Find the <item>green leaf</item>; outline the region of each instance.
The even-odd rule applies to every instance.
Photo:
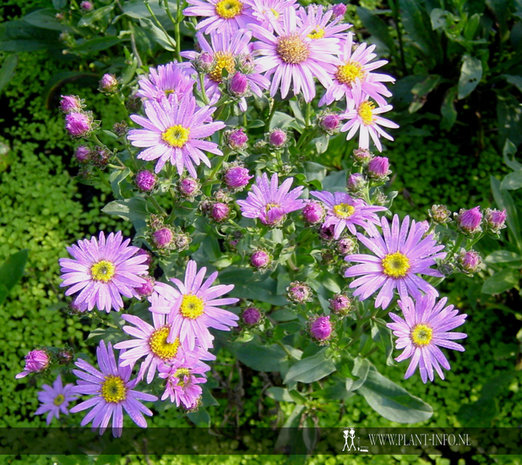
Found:
[[[514,252],[506,250],[497,250],[492,253],[486,257],[484,261],[489,264],[507,263],[514,262],[522,262],[522,257],[518,254]]]
[[[522,168],[506,175],[501,183],[500,187],[501,189],[512,190],[520,189],[522,186]]]
[[[23,274],[27,260],[28,254],[27,248],[9,256],[5,262],[0,267],[0,283],[2,284],[2,288],[0,288],[0,305],[4,301],[8,294],[14,286],[21,278]]]
[[[513,75],[505,74],[503,75],[502,75],[506,80],[509,83],[517,87],[517,88],[521,93],[522,91],[522,76],[517,75]]]
[[[18,55],[9,55],[4,61],[0,70],[0,93],[3,88],[7,85],[14,75],[16,67],[18,63]]]
[[[395,53],[395,44],[389,32],[389,28],[384,21],[383,21],[375,14],[363,7],[357,7],[357,14],[365,27],[372,36],[385,47],[386,47],[393,56]]]
[[[351,386],[351,390],[354,391],[358,389],[364,384],[368,375],[370,367],[370,364],[368,360],[364,358],[357,357],[354,361],[354,365],[352,371],[353,376],[360,378],[353,382]]]
[[[272,386],[266,392],[268,396],[279,402],[295,402],[293,398],[290,394],[286,388]]]
[[[140,23],[145,30],[149,32],[153,40],[159,45],[167,51],[176,52],[175,43],[175,39],[168,35],[151,20],[152,19],[144,18],[140,20]]]
[[[506,209],[507,217],[506,222],[510,232],[516,242],[518,250],[522,253],[522,239],[520,233],[518,211],[513,200],[508,191],[500,189],[500,182],[491,175],[490,179],[493,195],[497,206],[501,209]]]
[[[441,125],[441,129],[448,130],[452,128],[456,121],[457,117],[457,112],[455,106],[455,102],[457,94],[457,86],[449,88],[445,95],[441,107],[441,112],[442,118]]]
[[[146,225],[145,219],[147,215],[146,203],[144,199],[136,197],[134,198],[110,202],[101,210],[107,214],[117,216],[124,219],[132,221],[134,227],[138,233],[145,229]]]
[[[295,121],[294,117],[291,116],[285,113],[276,111],[274,114],[270,123],[269,130],[275,129],[276,128],[286,129],[291,123]]]
[[[68,31],[72,29],[65,24],[61,22],[56,19],[56,12],[52,9],[40,9],[30,13],[22,18],[23,21],[33,26],[44,29],[60,31]]]
[[[506,291],[514,287],[518,284],[519,280],[519,274],[518,270],[505,269],[501,271],[496,273],[485,281],[482,287],[482,292],[489,295],[498,294]]]
[[[211,421],[210,416],[208,412],[205,408],[200,407],[198,410],[187,413],[187,416],[194,425],[198,427],[210,427]]]
[[[515,158],[517,151],[517,147],[510,139],[506,139],[502,150],[503,158],[504,163],[512,169],[517,170],[522,169],[522,164],[518,162]]]
[[[462,99],[468,96],[476,88],[480,81],[482,76],[482,64],[480,60],[471,56],[466,54],[464,55],[458,84],[458,99]]]
[[[132,18],[137,19],[150,18],[151,16],[143,0],[124,1],[122,6],[124,14]],[[161,21],[162,17],[166,18],[167,16],[165,9],[162,5],[159,0],[150,0],[149,4],[156,17]],[[177,7],[176,5],[176,1],[169,1],[168,6],[172,13],[176,12]]]
[[[109,179],[114,194],[116,198],[122,198],[121,186],[121,182],[125,180],[131,173],[131,170],[128,168],[120,170],[114,170],[110,175]]]
[[[82,17],[78,23],[78,26],[83,27],[91,26],[98,22],[104,22],[104,25],[110,17],[110,14],[117,4],[112,3],[111,4],[91,11],[87,13]]]
[[[441,79],[440,75],[429,75],[420,82],[417,83],[412,87],[411,91],[414,96],[414,98],[408,109],[410,113],[414,113],[424,106],[426,100],[425,96],[435,88],[439,83]]]
[[[329,140],[329,136],[325,134],[324,134],[312,140],[313,144],[314,143],[316,150],[317,154],[322,154],[326,152],[328,148]]]
[[[416,423],[426,421],[432,416],[433,412],[432,408],[418,397],[414,396],[404,389],[379,373],[375,367],[370,364],[369,370],[365,382],[358,388],[357,392],[363,396],[370,406],[378,413],[388,420],[400,423]]]
[[[393,345],[392,332],[386,325],[386,323],[383,319],[376,318],[371,321],[371,336],[374,341],[380,346],[384,353],[386,357],[386,364],[390,366],[394,364],[392,355],[393,351]]]
[[[120,38],[111,36],[104,36],[82,41],[70,49],[75,53],[86,54],[103,50],[105,50],[123,41]]]
[[[283,382],[287,384],[295,382],[311,383],[327,376],[336,370],[335,363],[326,357],[326,349],[323,349],[316,354],[298,361],[298,362],[291,366],[286,375]]]
[[[232,345],[231,349],[242,363],[255,370],[265,372],[280,371],[281,365],[286,359],[287,355],[281,347],[275,344],[267,347],[254,341],[244,344]]]

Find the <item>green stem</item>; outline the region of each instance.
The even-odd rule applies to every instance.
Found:
[[[199,73],[199,80],[201,93],[203,100],[203,101],[207,106],[209,104],[209,100],[206,94],[206,92],[204,82],[204,75],[203,73]]]
[[[169,6],[168,0],[164,0],[167,15],[174,26],[176,46],[176,57],[178,62],[181,62],[182,60],[180,53],[181,51],[181,46],[180,41],[181,43],[180,28],[180,23],[184,17],[180,15],[181,5],[181,0],[177,0],[176,19],[172,16]]]
[[[167,216],[167,213],[161,206],[153,195],[149,195],[148,198],[154,206],[155,206],[157,210],[165,216]]]
[[[276,110],[277,102],[275,99],[272,99],[271,103],[272,105],[269,111],[269,113],[267,121],[265,125],[265,128],[269,131],[270,125]]]
[[[176,50],[176,44],[172,42],[170,36],[156,16],[149,4],[149,0],[144,0],[144,3],[149,13],[153,19],[156,24],[165,35],[171,47]]]

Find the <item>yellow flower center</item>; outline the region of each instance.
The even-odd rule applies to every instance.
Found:
[[[55,398],[53,402],[53,403],[55,406],[59,406],[62,405],[65,400],[65,398],[63,394],[58,394]]]
[[[215,6],[215,10],[217,14],[221,17],[225,19],[231,19],[242,13],[243,5],[239,0],[220,0]]]
[[[188,295],[184,295],[182,301],[180,309],[182,316],[186,318],[195,319],[203,314],[205,305],[202,299],[194,295],[190,294]]]
[[[162,138],[165,142],[174,147],[181,148],[185,145],[189,138],[190,130],[189,128],[186,128],[180,125],[175,125],[165,130],[162,134]]]
[[[276,50],[279,55],[284,62],[290,64],[298,64],[304,61],[309,57],[310,53],[308,46],[298,34],[294,34],[279,38]]]
[[[421,347],[428,345],[431,341],[433,336],[432,334],[433,332],[432,328],[424,324],[417,324],[411,331],[411,339],[416,346]]]
[[[280,205],[276,203],[267,203],[265,207],[265,212],[268,213],[271,209],[276,208],[280,208]]]
[[[317,26],[306,36],[309,38],[314,40],[317,39],[323,38],[325,34],[325,30],[319,26]]]
[[[382,260],[382,265],[384,274],[394,278],[398,278],[406,276],[410,268],[410,263],[408,258],[403,254],[399,252],[386,255]]]
[[[178,380],[177,384],[182,387],[186,386],[185,385],[184,377],[190,375],[190,370],[187,368],[179,368],[174,374],[173,376],[177,378],[178,378]]]
[[[375,106],[372,102],[366,101],[362,103],[361,103],[358,110],[358,113],[361,118],[363,123],[366,125],[370,125],[373,121],[373,116],[372,111],[375,107]]]
[[[121,402],[125,400],[127,396],[126,388],[122,377],[110,375],[105,377],[105,381],[103,382],[101,390],[101,394],[103,398],[106,402],[113,403],[117,403]]]
[[[208,74],[211,79],[219,84],[222,81],[224,68],[227,71],[229,76],[233,75],[235,72],[235,63],[232,54],[224,52],[216,52],[214,55],[214,62],[213,66],[211,70]]]
[[[361,65],[356,62],[349,62],[345,64],[338,67],[336,74],[337,81],[343,84],[350,86],[354,83],[356,79],[362,79],[364,76],[364,72]]]
[[[165,326],[153,332],[150,337],[148,342],[150,350],[158,357],[164,360],[169,360],[176,356],[180,343],[179,338],[176,338],[173,343],[167,343],[166,341],[170,331],[170,326]]]
[[[353,206],[346,203],[342,203],[335,205],[333,208],[334,213],[338,218],[342,218],[344,219],[348,218],[354,213],[355,209]]]
[[[270,10],[274,16],[276,20],[277,19],[278,19],[280,15],[279,12],[278,13],[275,9],[271,8]]]
[[[92,265],[91,270],[91,275],[94,280],[99,281],[107,282],[111,280],[115,273],[115,268],[114,264],[106,260],[102,260]]]

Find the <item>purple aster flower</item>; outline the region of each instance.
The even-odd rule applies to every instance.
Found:
[[[38,400],[42,403],[33,415],[41,415],[48,412],[46,419],[47,426],[49,425],[54,417],[59,418],[60,412],[65,415],[69,413],[67,408],[69,403],[78,397],[72,393],[73,384],[68,384],[64,386],[60,375],[59,374],[52,386],[44,384],[42,387],[43,390],[38,393]]]
[[[123,306],[121,295],[128,297],[138,297],[137,288],[144,284],[144,279],[140,276],[148,273],[148,266],[144,264],[148,257],[138,253],[139,247],[129,246],[130,239],[123,240],[121,232],[110,233],[106,239],[104,232],[100,232],[98,238],[92,236],[90,240],[81,240],[66,249],[73,258],[60,258],[62,287],[72,286],[65,292],[66,296],[78,293],[74,301],[82,309],[92,310],[96,306],[100,310],[110,312],[111,307],[117,311]]]
[[[341,49],[338,62],[332,76],[333,83],[320,100],[319,105],[330,105],[333,101],[337,101],[345,97],[349,107],[351,107],[351,103],[355,100],[354,89],[356,83],[360,86],[364,99],[370,97],[377,102],[378,106],[386,106],[386,101],[384,97],[391,97],[391,93],[382,82],[395,82],[394,78],[385,74],[373,73],[372,71],[386,64],[387,60],[371,61],[377,56],[373,52],[375,45],[368,46],[366,43],[359,44],[354,50],[355,45],[353,40],[354,34],[349,32],[346,38],[341,44]]]
[[[145,99],[159,101],[172,94],[179,100],[185,95],[192,95],[194,80],[191,76],[193,70],[189,63],[183,63],[171,62],[164,65],[160,65],[155,68],[150,68],[148,76],[141,76],[138,82],[139,86],[136,96]]]
[[[465,333],[450,331],[455,328],[464,324],[467,315],[458,313],[453,305],[446,306],[447,298],[442,298],[435,305],[436,299],[434,295],[428,294],[417,299],[415,303],[408,296],[401,298],[398,304],[404,314],[404,319],[393,313],[388,314],[395,322],[387,324],[397,338],[396,343],[396,349],[405,349],[395,360],[400,362],[411,357],[409,366],[403,378],[410,378],[418,366],[423,383],[434,380],[434,368],[441,378],[444,379],[442,368],[449,370],[450,364],[439,347],[460,351],[464,351],[464,347],[452,341],[468,337]]]
[[[197,42],[203,53],[211,56],[213,61],[209,67],[205,80],[205,90],[212,102],[217,101],[221,94],[219,87],[223,80],[223,71],[226,71],[230,77],[234,76],[238,70],[236,68],[236,59],[244,59],[250,56],[251,52],[249,43],[251,38],[251,33],[245,30],[241,30],[231,34],[221,32],[211,33],[209,42],[201,32],[196,35]],[[253,68],[248,74],[244,69],[242,75],[247,81],[249,92],[261,98],[263,89],[267,89],[269,85],[269,81],[266,77],[262,76],[255,62]],[[181,52],[181,55],[192,60],[196,59],[198,55],[195,51]],[[240,97],[239,106],[242,111],[246,111],[247,107],[245,97]]]
[[[247,29],[252,20],[252,14],[249,2],[244,0],[187,0],[190,6],[182,11],[185,16],[196,16],[207,18],[198,22],[197,29],[207,34],[214,32],[229,34],[233,34],[237,32],[241,29]]]
[[[76,137],[82,137],[86,135],[91,131],[93,123],[91,115],[87,113],[83,112],[69,112],[65,117],[65,127],[71,136]]]
[[[274,33],[254,24],[249,26],[258,41],[252,44],[258,55],[256,62],[259,72],[265,73],[266,78],[271,79],[270,94],[273,98],[280,88],[282,98],[286,97],[292,84],[293,95],[302,93],[306,102],[311,102],[315,95],[315,88],[314,77],[317,77],[323,86],[328,87],[332,82],[330,75],[335,69],[334,64],[337,60],[335,54],[338,50],[338,40],[334,38],[324,38],[312,39],[308,36],[313,32],[313,27],[309,25],[303,28],[294,8],[286,8],[279,21],[274,24]]]
[[[122,366],[116,363],[111,343],[107,344],[102,340],[97,348],[97,359],[100,371],[80,358],[74,363],[80,370],[72,370],[77,378],[77,385],[72,388],[74,393],[85,395],[93,395],[89,399],[71,408],[70,412],[75,413],[92,408],[82,420],[81,427],[91,422],[93,430],[99,428],[100,435],[104,433],[112,416],[112,432],[114,437],[121,437],[123,425],[123,409],[130,416],[134,423],[143,428],[148,426],[143,414],[152,416],[152,412],[139,401],[154,401],[158,400],[157,396],[133,390],[139,380],[130,380],[132,370],[131,366]]]
[[[242,316],[242,318],[244,322],[248,325],[252,326],[257,324],[261,319],[261,313],[259,309],[255,307],[248,307],[243,311]]]
[[[82,110],[83,106],[81,99],[78,96],[72,95],[63,96],[62,94],[60,102],[60,109],[65,113],[75,112],[79,112]]]
[[[301,20],[302,28],[309,30],[307,37],[313,40],[332,37],[335,38],[340,39],[345,35],[344,31],[353,25],[345,23],[340,23],[341,18],[334,16],[332,9],[324,11],[324,7],[321,5],[311,4],[304,8],[300,8],[298,11],[298,15]]]
[[[191,176],[198,177],[193,164],[199,165],[202,160],[210,168],[210,162],[202,150],[218,155],[223,155],[216,143],[203,140],[226,126],[222,121],[212,122],[211,115],[216,109],[208,106],[200,108],[196,105],[195,97],[186,93],[179,101],[170,97],[159,102],[153,101],[145,101],[144,107],[147,118],[137,115],[131,115],[132,120],[145,129],[134,129],[129,131],[128,138],[134,146],[147,148],[138,154],[138,158],[146,160],[158,160],[155,169],[156,173],[160,172],[167,161],[177,167],[178,174],[181,175],[186,167]]]
[[[273,225],[284,220],[286,214],[303,208],[305,204],[303,200],[297,200],[302,193],[303,187],[299,186],[289,192],[294,178],[288,178],[278,187],[278,174],[273,174],[270,181],[265,172],[261,177],[257,177],[256,182],[251,188],[246,200],[238,200],[237,202],[241,209],[242,215],[248,218],[258,218],[264,225]]]
[[[48,367],[50,363],[50,359],[49,355],[46,350],[37,349],[29,352],[25,357],[25,366],[24,370],[16,375],[15,378],[19,379],[24,377],[31,373],[37,373],[43,371]]]
[[[274,24],[279,22],[286,9],[290,8],[295,9],[296,0],[249,0],[252,7],[252,15],[260,26],[268,30],[273,31],[274,29]]]
[[[167,316],[163,314],[152,313],[153,326],[136,316],[127,314],[122,315],[123,320],[135,326],[123,326],[123,331],[135,338],[117,343],[113,348],[121,350],[120,357],[122,367],[127,366],[133,367],[139,360],[145,357],[141,364],[137,377],[138,381],[144,378],[146,372],[146,381],[149,385],[153,380],[155,374],[161,364],[173,364],[177,359],[181,359],[186,350],[184,346],[180,344],[179,337],[172,342],[167,342],[167,338],[170,332],[171,326],[166,323]],[[193,351],[199,359],[208,360],[215,360],[215,356],[197,346]]]
[[[361,263],[346,269],[345,277],[361,276],[350,284],[350,288],[357,288],[352,295],[358,296],[361,301],[366,299],[380,289],[375,302],[375,307],[387,308],[393,298],[395,288],[403,301],[409,295],[417,299],[422,293],[438,295],[437,290],[426,281],[418,276],[420,274],[439,277],[443,276],[437,270],[430,268],[436,263],[435,259],[442,259],[446,256],[446,252],[440,252],[445,246],[437,244],[432,234],[423,238],[425,231],[423,227],[406,216],[401,225],[398,215],[394,215],[390,231],[389,221],[385,217],[381,217],[382,234],[369,238],[357,233],[357,238],[375,255],[363,254],[352,254],[345,257],[345,261]]]
[[[369,148],[369,144],[370,136],[379,151],[382,151],[382,146],[379,139],[381,136],[389,140],[394,140],[391,136],[380,127],[383,126],[389,128],[399,128],[397,124],[379,115],[392,109],[391,105],[380,106],[376,108],[374,104],[363,94],[360,85],[353,86],[353,105],[347,109],[347,111],[341,115],[341,118],[349,120],[341,127],[341,132],[347,132],[346,140],[351,140],[359,129],[359,147],[365,149]]]
[[[319,342],[323,342],[329,339],[332,332],[332,328],[329,316],[321,316],[314,319],[310,322],[310,333],[313,339]]]
[[[241,166],[235,166],[228,169],[225,174],[225,181],[228,187],[232,189],[240,189],[244,187],[249,183],[250,179],[254,177],[253,175],[250,175],[248,169]]]
[[[358,148],[353,150],[353,157],[356,164],[360,164],[363,165],[367,163],[373,158],[373,154],[366,148]]]
[[[213,328],[227,332],[232,327],[237,326],[238,316],[231,312],[224,310],[219,306],[235,304],[240,299],[234,298],[219,298],[233,289],[235,285],[219,285],[211,287],[212,283],[216,280],[218,273],[214,272],[203,282],[206,271],[205,267],[201,268],[198,273],[196,261],[190,260],[187,265],[184,282],[175,278],[170,279],[177,288],[167,284],[157,283],[155,292],[150,298],[151,305],[150,311],[155,313],[168,314],[167,322],[171,327],[167,342],[172,342],[177,338],[192,351],[196,345],[196,341],[205,349],[212,347],[213,337],[208,328]]]
[[[349,237],[343,237],[337,241],[336,247],[339,253],[343,254],[341,255],[346,255],[350,253],[355,250],[356,246],[356,241],[353,239]]]
[[[207,379],[204,375],[211,368],[192,354],[186,353],[184,360],[176,361],[171,365],[163,364],[159,366],[159,377],[166,379],[166,383],[165,390],[161,398],[162,401],[169,397],[171,402],[175,402],[178,407],[181,405],[187,410],[191,410],[197,407],[202,393],[202,389],[200,385],[206,383]]]
[[[375,226],[380,224],[379,218],[375,213],[387,210],[386,207],[369,205],[361,199],[352,198],[350,195],[340,192],[331,193],[326,191],[312,191],[310,194],[324,203],[326,210],[326,218],[323,227],[334,225],[334,239],[338,239],[346,227],[352,234],[356,234],[356,225],[361,227],[372,236],[378,234]]]

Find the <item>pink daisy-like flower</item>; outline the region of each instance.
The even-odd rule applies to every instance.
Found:
[[[249,0],[252,8],[252,15],[260,26],[273,32],[274,28],[273,24],[279,22],[286,9],[290,8],[295,9],[296,0]]]
[[[191,176],[198,177],[194,164],[198,165],[203,161],[209,168],[211,164],[204,151],[219,155],[223,154],[216,143],[203,140],[226,126],[222,121],[211,122],[211,115],[216,109],[208,106],[200,108],[196,105],[195,97],[186,93],[179,101],[172,97],[159,101],[145,101],[144,108],[147,118],[137,115],[131,115],[131,119],[144,128],[129,131],[128,138],[134,146],[146,149],[139,153],[138,158],[145,160],[158,160],[155,167],[155,172],[159,173],[167,161],[176,167],[180,176],[186,167]]]
[[[332,193],[325,191],[313,191],[309,194],[322,201],[326,208],[326,218],[322,227],[328,227],[334,224],[334,238],[338,239],[345,228],[349,230],[351,234],[356,235],[356,225],[361,226],[366,232],[372,236],[378,234],[377,230],[374,225],[379,225],[380,221],[376,213],[388,209],[382,206],[372,206],[360,199],[353,198],[348,194],[341,192]]]
[[[62,287],[72,286],[65,292],[67,296],[78,293],[73,303],[83,310],[92,310],[95,306],[100,310],[104,310],[108,313],[112,308],[117,311],[123,307],[122,295],[128,297],[139,297],[136,289],[146,283],[142,276],[148,273],[147,257],[138,253],[140,249],[129,245],[130,239],[123,240],[121,232],[110,233],[106,239],[104,232],[100,232],[98,238],[92,236],[90,240],[81,240],[66,249],[73,258],[60,258]]]
[[[46,419],[47,426],[49,425],[54,417],[58,419],[61,413],[67,416],[69,412],[67,408],[69,403],[75,400],[78,397],[72,392],[73,384],[68,384],[64,386],[60,375],[59,374],[52,386],[48,385],[42,385],[43,390],[38,393],[38,399],[41,403],[40,407],[35,411],[34,415],[41,415],[48,412]]]
[[[214,272],[203,282],[206,271],[206,267],[201,268],[198,272],[196,261],[190,260],[187,265],[184,282],[175,278],[170,279],[176,287],[166,284],[158,283],[155,288],[155,292],[149,299],[151,303],[150,311],[154,313],[167,314],[167,323],[171,328],[166,341],[171,344],[176,338],[191,351],[196,347],[196,340],[204,350],[212,347],[213,337],[208,329],[212,328],[225,331],[237,325],[238,316],[231,312],[224,310],[219,306],[235,304],[240,299],[234,298],[218,298],[233,290],[234,285],[219,285],[211,287],[212,283],[216,280],[218,273]]]
[[[424,238],[425,230],[423,226],[406,216],[401,225],[398,216],[394,215],[390,231],[389,221],[385,217],[381,217],[382,238],[380,234],[370,238],[358,233],[356,238],[376,255],[362,254],[352,254],[345,257],[345,261],[361,263],[346,269],[344,276],[348,277],[361,276],[350,284],[349,288],[356,288],[352,295],[358,296],[361,301],[368,298],[380,289],[375,302],[375,307],[387,308],[393,298],[395,288],[403,301],[409,295],[416,299],[420,297],[422,293],[438,295],[437,290],[426,281],[418,276],[420,274],[439,277],[443,276],[436,270],[430,267],[436,264],[436,259],[442,259],[446,256],[446,252],[440,252],[445,246],[437,245],[432,233]]]
[[[298,11],[298,15],[301,20],[302,28],[309,30],[307,37],[313,40],[332,37],[339,39],[344,36],[344,32],[352,26],[351,24],[343,23],[339,21],[343,18],[333,16],[333,12],[331,9],[324,11],[323,5],[310,4],[305,8],[300,8]]]
[[[114,348],[119,350],[124,349],[120,354],[121,366],[129,366],[133,367],[141,358],[145,357],[140,367],[137,377],[138,381],[142,379],[147,371],[146,381],[149,385],[152,381],[159,365],[164,364],[172,364],[175,360],[183,357],[185,349],[180,343],[179,337],[169,344],[167,338],[170,332],[171,326],[166,323],[166,315],[152,312],[153,326],[136,316],[126,314],[122,315],[123,320],[135,326],[123,326],[123,331],[135,338],[117,343]],[[199,348],[195,348],[195,353],[199,359],[208,360],[214,360],[215,356]]]
[[[402,298],[398,303],[404,315],[404,319],[393,313],[388,314],[395,322],[386,324],[397,338],[395,348],[404,350],[395,360],[399,362],[411,358],[409,366],[403,378],[409,378],[418,367],[423,383],[434,380],[434,369],[443,380],[444,374],[441,368],[450,370],[450,364],[439,347],[460,351],[465,351],[461,345],[452,341],[468,337],[465,333],[450,331],[455,328],[464,324],[467,315],[458,313],[453,305],[446,306],[447,298],[442,298],[435,304],[436,300],[435,296],[430,294],[419,297],[415,302],[409,297]]]
[[[350,109],[355,98],[353,92],[356,83],[360,85],[363,97],[370,97],[376,101],[379,106],[385,106],[387,103],[384,97],[391,97],[391,93],[382,82],[394,82],[395,80],[392,76],[371,72],[386,64],[386,60],[371,61],[377,56],[373,51],[376,45],[369,46],[365,43],[360,44],[354,49],[353,33],[348,33],[346,38],[341,44],[341,50],[336,69],[333,75],[333,83],[319,101],[319,105],[329,105],[334,101],[340,100],[345,96]]]
[[[253,43],[253,47],[257,52],[256,64],[258,71],[264,73],[267,78],[271,79],[270,94],[273,98],[280,88],[282,98],[286,97],[292,84],[294,96],[302,93],[306,102],[310,102],[316,94],[314,78],[316,76],[323,86],[328,87],[332,82],[330,75],[335,69],[334,64],[337,60],[336,54],[339,50],[337,38],[312,39],[307,36],[313,32],[313,26],[302,28],[294,8],[287,8],[278,22],[274,24],[274,33],[273,33],[253,23],[250,27],[258,41]]]
[[[139,82],[139,89],[136,93],[137,97],[158,101],[170,95],[175,95],[178,100],[186,94],[192,94],[194,79],[190,76],[194,71],[189,63],[183,63],[171,62],[164,65],[160,65],[156,68],[150,68],[148,75],[140,77]]]
[[[241,60],[249,59],[250,55],[249,43],[251,38],[251,33],[244,30],[240,30],[233,33],[225,33],[221,31],[210,34],[210,44],[202,33],[197,33],[196,38],[202,53],[208,54],[212,59],[212,63],[210,69],[205,78],[205,91],[213,103],[221,96],[219,86],[223,79],[223,71],[226,71],[230,77],[234,76],[236,72],[236,58],[240,57]],[[253,72],[243,74],[247,81],[249,91],[256,96],[261,97],[263,89],[269,88],[270,81],[259,73],[254,62],[254,67]],[[182,52],[182,56],[192,59],[196,58],[198,54],[194,51]],[[245,97],[240,98],[240,107],[242,111],[246,111],[247,107]]]
[[[247,29],[252,20],[252,16],[250,4],[249,0],[187,0],[190,6],[182,11],[185,16],[196,16],[207,18],[198,22],[197,29],[207,34],[216,31],[227,34],[236,32],[241,29]]]
[[[390,120],[384,118],[379,115],[392,109],[391,105],[380,106],[376,108],[374,103],[365,96],[360,86],[357,82],[352,89],[353,102],[353,106],[348,108],[346,112],[340,115],[342,119],[348,120],[341,128],[342,133],[348,131],[346,139],[351,140],[359,129],[359,148],[368,149],[370,136],[379,151],[382,151],[382,146],[379,139],[381,136],[389,140],[393,140],[393,137],[383,130],[381,126],[389,128],[398,128],[399,126]]]
[[[161,398],[162,401],[169,397],[171,402],[175,402],[178,407],[181,405],[185,408],[189,410],[197,407],[202,391],[200,384],[204,384],[207,380],[204,373],[210,370],[210,367],[191,354],[186,354],[185,358],[177,361],[171,365],[162,364],[159,368],[159,377],[166,379],[166,383],[165,390]]]
[[[80,369],[72,371],[78,379],[73,392],[84,395],[93,395],[89,399],[73,407],[69,412],[76,413],[91,408],[90,412],[83,418],[80,426],[84,426],[92,421],[93,429],[99,428],[99,433],[103,434],[112,416],[112,432],[114,437],[121,437],[123,425],[123,409],[130,416],[134,423],[143,428],[148,426],[143,414],[152,416],[152,412],[139,401],[154,401],[159,400],[156,396],[134,390],[138,379],[130,380],[132,367],[117,365],[111,344],[105,345],[103,339],[97,348],[97,358],[100,370],[79,358],[74,364]]]
[[[288,178],[279,186],[278,174],[273,174],[270,180],[265,172],[261,177],[256,177],[256,183],[251,187],[246,200],[238,200],[237,202],[241,209],[242,215],[248,218],[256,218],[266,225],[274,225],[284,220],[285,216],[290,212],[302,209],[305,205],[305,201],[297,199],[302,194],[303,187],[299,186],[290,191],[290,188],[293,182],[293,178]]]

